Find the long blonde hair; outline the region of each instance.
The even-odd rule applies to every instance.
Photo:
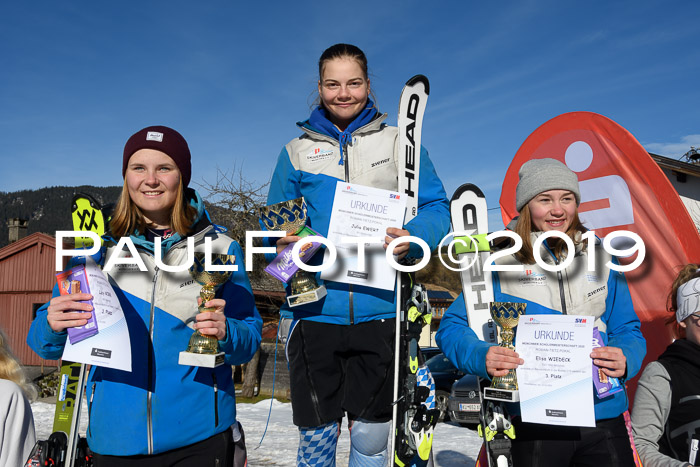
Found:
[[[519,235],[522,240],[523,244],[520,250],[515,254],[515,258],[521,263],[526,264],[534,264],[535,262],[531,238],[532,228],[532,220],[530,210],[527,203],[521,209],[514,231]],[[575,237],[578,232],[582,233],[586,231],[578,216],[577,210],[570,225],[565,233],[573,242],[576,245],[581,242]],[[554,239],[552,251],[557,259],[561,260],[567,247],[564,241],[560,239]],[[583,244],[585,249],[585,241]]]
[[[10,349],[8,340],[6,335],[0,328],[0,379],[5,379],[14,382],[20,387],[27,398],[31,401],[36,400],[38,393],[37,389],[32,382],[28,379],[19,362]]]
[[[117,238],[133,235],[136,230],[143,234],[148,226],[143,213],[131,199],[129,195],[127,183],[125,178],[123,186],[122,192],[115,206],[110,223],[110,230],[113,236]],[[181,175],[179,182],[176,200],[170,215],[170,228],[179,234],[184,237],[191,233],[191,228],[197,213],[196,209],[187,202],[182,176]]]
[[[677,291],[680,286],[694,278],[700,278],[700,264],[691,263],[682,267],[678,273],[672,284],[670,293],[667,298],[667,308],[672,314],[667,320],[667,324],[674,323],[673,330],[675,338],[685,338],[686,336],[685,329],[679,325],[676,319],[676,313],[678,305],[677,300]]]

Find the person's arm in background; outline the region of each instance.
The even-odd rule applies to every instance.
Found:
[[[659,441],[663,434],[665,425],[670,412],[671,402],[671,386],[670,377],[664,366],[657,362],[652,362],[647,365],[638,382],[631,418],[635,445],[644,467],[679,467],[690,466],[691,464],[674,459],[659,452]]]

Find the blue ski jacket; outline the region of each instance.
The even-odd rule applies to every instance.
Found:
[[[201,441],[227,429],[236,421],[235,391],[231,366],[248,362],[260,346],[262,321],[256,308],[252,291],[243,263],[243,255],[239,244],[223,234],[223,229],[210,223],[201,198],[193,190],[189,191],[192,203],[198,210],[198,219],[195,225],[195,251],[204,251],[205,238],[212,238],[212,252],[235,255],[239,269],[219,288],[216,297],[226,300],[227,333],[225,340],[219,342],[221,351],[225,352],[226,363],[216,369],[178,365],[179,353],[187,348],[193,327],[201,285],[193,280],[188,271],[168,272],[158,269],[154,260],[154,245],[139,234],[130,236],[148,270],[142,273],[134,264],[120,264],[105,272],[119,300],[127,322],[131,347],[132,372],[93,366],[88,376],[87,392],[89,419],[87,437],[90,448],[99,454],[125,456],[161,453]],[[68,333],[53,331],[47,323],[47,303],[39,309],[27,338],[28,345],[44,359],[60,360]],[[163,262],[170,265],[183,264],[187,258],[187,240],[176,234],[163,242]],[[106,236],[105,261],[112,255],[129,256],[128,250],[117,251],[112,239]],[[53,291],[53,297],[59,295],[57,285]]]
[[[351,138],[343,138],[342,153],[338,139],[321,129],[313,127],[309,120],[296,124],[304,131],[302,135],[288,143],[280,153],[272,178],[268,198],[268,205],[304,196],[308,207],[308,225],[322,236],[327,236],[337,181],[342,181],[394,191],[398,189],[398,129],[383,124],[386,114],[378,115],[368,123],[351,132]],[[385,290],[322,280],[316,272],[317,283],[326,285],[327,295],[320,301],[291,308],[285,303],[281,310],[282,317],[345,325],[395,317],[395,294],[393,290]],[[403,227],[413,236],[421,237],[433,250],[449,230],[449,209],[445,191],[425,148],[421,147],[417,216]],[[419,246],[411,244],[409,255],[418,258],[423,255]],[[309,264],[321,264],[324,252],[317,252]],[[266,240],[266,245],[274,245],[276,238]],[[269,262],[275,255],[267,255]]]
[[[627,364],[625,379],[633,378],[639,371],[646,352],[646,342],[641,332],[639,320],[634,310],[627,283],[624,275],[605,266],[608,261],[618,264],[616,259],[607,253],[598,242],[594,249],[596,270],[592,272],[587,271],[589,250],[582,250],[579,243],[573,263],[563,270],[561,279],[556,272],[547,271],[536,264],[526,265],[523,271],[492,272],[495,302],[518,302],[527,304],[525,315],[542,314],[564,314],[593,316],[605,345],[621,348],[626,358]],[[448,309],[442,318],[436,338],[438,345],[453,364],[467,373],[490,379],[486,371],[485,359],[487,351],[492,344],[479,340],[473,330],[469,327],[463,294],[461,294]],[[595,420],[615,418],[629,408],[626,390],[613,395],[602,398],[594,396]],[[540,255],[542,259],[550,265],[554,265],[554,256],[544,241]],[[496,265],[521,265],[512,255],[495,260]],[[520,413],[518,404],[508,404],[508,410],[513,416]],[[542,232],[534,232],[532,236],[533,243]]]

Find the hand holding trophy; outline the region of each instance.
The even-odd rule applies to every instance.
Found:
[[[490,302],[490,312],[493,319],[501,329],[500,335],[501,341],[500,346],[514,350],[513,340],[515,334],[513,329],[517,326],[520,317],[525,311],[526,307],[526,303],[502,302]],[[511,369],[506,376],[493,377],[490,387],[484,388],[484,398],[494,400],[509,402],[515,402],[519,401],[517,378],[515,370]]]
[[[217,337],[202,334],[199,330],[194,332],[191,337],[186,351],[180,352],[178,364],[184,365],[199,366],[212,368],[224,364],[224,352],[219,351]],[[194,262],[189,271],[194,280],[203,286],[200,291],[201,304],[198,308],[200,313],[215,310],[204,306],[206,302],[213,299],[218,288],[230,279],[232,271],[206,271],[205,266],[205,254],[195,252]],[[228,266],[235,263],[235,255],[212,254],[211,264],[218,266]]]
[[[292,260],[292,251],[294,244],[290,244],[264,269],[276,278],[286,283],[291,279],[291,295],[287,297],[288,306],[292,307],[307,303],[318,301],[326,295],[326,288],[317,284],[312,273],[301,270]],[[315,231],[306,225],[307,217],[307,206],[303,197],[259,208],[259,216],[268,230],[284,230],[289,236],[293,235],[302,237],[319,235]],[[317,243],[305,244],[305,248],[299,253],[301,260],[306,263],[321,246]]]

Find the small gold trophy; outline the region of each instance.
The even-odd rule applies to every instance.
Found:
[[[292,307],[307,303],[318,301],[326,295],[325,286],[319,286],[312,274],[297,267],[292,260],[292,252],[293,244],[290,244],[264,269],[276,278],[286,283],[290,280],[291,294],[287,298],[288,305]],[[284,230],[289,236],[294,235],[302,237],[319,235],[315,231],[306,225],[307,217],[307,206],[305,200],[301,197],[260,208],[259,216],[268,230]],[[308,242],[299,254],[301,260],[305,262],[305,256],[311,258],[318,248],[318,244],[313,245]]]
[[[526,307],[526,303],[502,302],[490,302],[490,312],[493,319],[501,328],[500,336],[501,342],[500,346],[514,350],[513,342],[514,336],[514,329],[517,325],[520,317],[525,311]],[[518,387],[516,373],[515,369],[511,369],[507,375],[493,378],[490,387],[484,388],[484,398],[489,399],[507,402],[515,402],[519,401]]]
[[[186,351],[179,352],[179,364],[184,365],[214,368],[224,363],[224,352],[219,351],[218,339],[214,336],[202,334],[198,329],[191,337]],[[214,311],[214,308],[207,308],[203,304],[215,297],[216,289],[230,279],[232,271],[205,271],[205,254],[194,252],[194,262],[189,271],[194,280],[201,284],[200,296],[202,301],[198,308],[200,312]],[[217,266],[226,266],[233,265],[235,261],[235,255],[212,254],[211,264]]]

